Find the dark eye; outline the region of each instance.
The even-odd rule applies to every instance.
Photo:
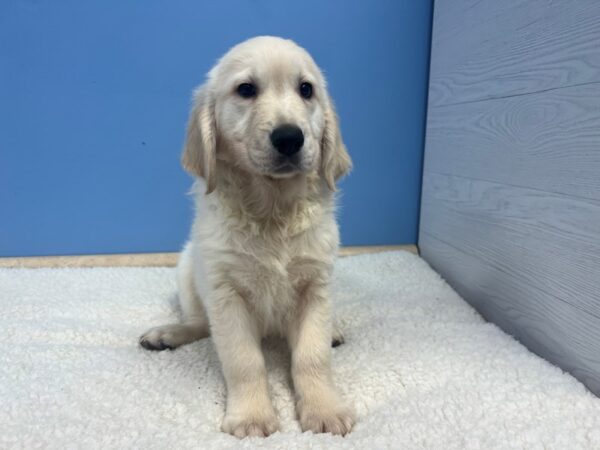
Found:
[[[249,83],[242,83],[237,87],[236,91],[241,97],[246,98],[251,98],[256,96],[256,88],[253,84]]]
[[[312,84],[307,82],[303,82],[300,86],[300,95],[304,98],[309,100],[312,96],[313,92],[313,88]]]

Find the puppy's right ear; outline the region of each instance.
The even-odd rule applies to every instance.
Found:
[[[206,183],[206,193],[208,194],[214,190],[216,182],[215,176],[216,162],[216,130],[214,112],[214,100],[210,88],[206,84],[194,92],[193,106],[188,121],[186,140],[182,156],[182,163],[185,170],[204,179]]]

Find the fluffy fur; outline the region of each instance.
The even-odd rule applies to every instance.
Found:
[[[190,238],[181,255],[178,267],[179,298],[183,315],[182,323],[153,328],[141,337],[141,344],[148,349],[171,349],[212,334],[227,385],[228,398],[222,430],[239,437],[269,435],[278,429],[278,423],[269,395],[261,339],[270,334],[287,338],[292,356],[292,377],[296,394],[298,415],[302,429],[343,435],[350,431],[354,422],[353,409],[343,402],[332,381],[330,366],[330,349],[333,331],[328,287],[339,242],[335,213],[335,182],[350,170],[351,162],[342,140],[335,111],[326,89],[324,77],[308,53],[291,41],[273,37],[258,37],[242,43],[230,50],[209,73],[206,83],[196,91],[182,160],[185,168],[199,177],[194,187],[197,211]],[[293,124],[302,130],[304,143],[293,164],[293,170],[281,171],[282,158],[270,142],[270,133],[281,124]],[[235,91],[242,82],[256,85],[257,96],[245,99]],[[313,86],[313,96],[308,99],[299,95],[299,85],[307,82]]]

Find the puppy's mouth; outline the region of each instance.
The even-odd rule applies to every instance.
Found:
[[[289,161],[285,161],[277,165],[269,170],[268,176],[276,178],[283,178],[290,177],[303,171],[298,165]]]
[[[275,173],[279,173],[284,174],[292,172],[301,171],[301,167],[296,163],[291,161],[283,161],[283,162],[273,168],[273,172]]]
[[[268,161],[255,161],[251,154],[250,160],[257,170],[264,175],[276,178],[282,178],[289,177],[306,171],[305,170],[302,160],[297,155],[289,156],[280,156],[266,159]]]

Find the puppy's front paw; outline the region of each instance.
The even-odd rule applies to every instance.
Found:
[[[327,405],[320,402],[312,402],[299,407],[300,424],[303,431],[311,431],[314,433],[331,433],[335,435],[344,435],[350,432],[355,422],[355,414],[352,408],[342,404],[336,405]]]
[[[270,414],[251,414],[249,415],[227,414],[222,425],[222,430],[239,438],[243,438],[249,436],[266,437],[278,430],[278,422],[274,413]]]

